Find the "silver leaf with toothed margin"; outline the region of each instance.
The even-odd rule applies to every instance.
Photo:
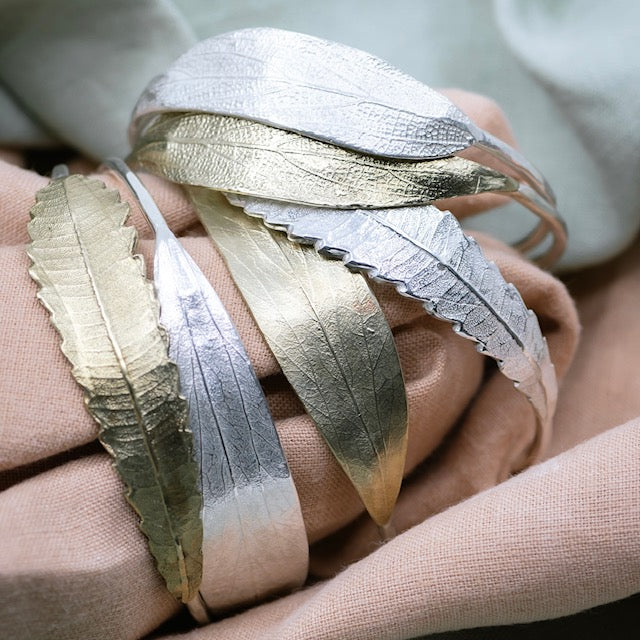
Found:
[[[232,204],[243,207],[246,213],[263,219],[268,226],[286,231],[291,239],[313,244],[326,255],[342,258],[348,266],[363,270],[376,279],[393,283],[400,293],[421,301],[429,314],[452,323],[459,334],[477,342],[479,351],[497,360],[500,369],[531,402],[540,425],[538,442],[534,444],[534,453],[539,447],[555,410],[557,386],[554,368],[536,316],[525,305],[517,289],[505,281],[495,264],[487,261],[476,242],[465,236],[453,214],[430,206],[372,210],[330,210],[226,194]]]

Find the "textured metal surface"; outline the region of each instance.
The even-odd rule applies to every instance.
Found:
[[[312,36],[270,28],[252,28],[227,33],[203,41],[179,58],[166,73],[154,79],[142,95],[133,113],[130,138],[135,141],[147,115],[165,111],[198,111],[238,116],[266,123],[370,154],[408,159],[440,158],[452,155],[474,145],[489,152],[511,168],[553,205],[555,201],[551,190],[539,171],[515,150],[473,124],[465,114],[446,97],[380,59],[360,50]]]
[[[289,242],[284,235],[267,229],[260,221],[246,216],[242,210],[231,206],[223,195],[208,189],[190,187],[188,191],[204,225],[224,257],[234,279],[284,373],[346,473],[356,488],[372,518],[381,526],[389,521],[402,482],[407,444],[407,411],[406,394],[399,360],[390,328],[364,277],[318,255],[312,248]]]
[[[477,163],[457,157],[423,161],[400,161],[367,156],[255,122],[217,115],[184,113],[160,115],[151,122],[137,141],[132,157],[138,166],[174,181],[261,197],[329,207],[391,207],[427,203],[438,199],[489,192],[505,193],[541,218],[540,226],[517,248],[530,252],[552,232],[552,243],[535,260],[547,267],[559,258],[566,246],[566,229],[555,208],[524,183]]]
[[[64,171],[55,172],[60,177],[36,194],[37,204],[32,208],[29,232],[33,241],[27,251],[33,263],[30,273],[40,287],[38,296],[51,313],[51,319],[62,338],[62,350],[73,365],[73,375],[84,389],[87,408],[100,425],[100,440],[114,458],[114,465],[127,487],[127,498],[142,518],[140,525],[170,591],[185,602],[194,596],[200,584],[202,531],[197,467],[193,459],[193,438],[187,427],[187,405],[179,393],[178,370],[168,357],[165,334],[158,325],[158,309],[152,286],[144,277],[142,259],[132,255],[136,230],[123,226],[129,210],[115,190],[106,189],[102,182],[75,175],[63,179]]]
[[[399,206],[429,202],[438,199],[487,192],[516,192],[519,183],[512,178],[471,161],[460,158],[420,161],[398,161],[368,156],[252,121],[208,114],[179,113],[159,116],[145,129],[137,140],[131,158],[136,165],[177,182],[269,198],[333,207],[376,207]]]
[[[290,238],[313,244],[328,255],[342,257],[347,265],[366,271],[375,278],[393,283],[400,293],[420,300],[430,314],[452,323],[456,332],[477,342],[480,351],[497,360],[500,369],[530,401],[539,419],[541,434],[545,433],[555,410],[557,387],[554,369],[535,314],[527,309],[515,287],[505,281],[494,263],[487,262],[476,242],[465,236],[454,216],[430,206],[383,210],[327,210],[229,195],[229,200],[251,215],[260,217],[270,226],[288,231]]]
[[[209,282],[169,229],[157,207],[135,175],[121,162],[109,161],[109,165],[118,170],[139,198],[156,234],[154,278],[161,309],[161,320],[169,333],[170,355],[178,364],[183,392],[189,403],[190,426],[194,434],[202,484],[204,537],[203,550],[203,573],[200,594],[209,609],[215,611],[250,603],[281,590],[300,586],[307,576],[308,544],[297,495],[269,409],[253,368],[228,314]]]

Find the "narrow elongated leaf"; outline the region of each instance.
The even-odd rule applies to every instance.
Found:
[[[161,310],[161,320],[169,334],[170,354],[179,367],[182,388],[189,402],[190,425],[195,437],[196,453],[200,466],[204,522],[203,575],[200,591],[202,602],[193,603],[192,612],[203,622],[206,618],[200,604],[211,610],[222,610],[241,604],[248,604],[280,590],[300,586],[306,577],[308,565],[308,543],[297,494],[267,403],[253,368],[232,322],[210,283],[167,226],[160,212],[133,172],[122,162],[110,161],[135,191],[156,233],[154,279]]]
[[[539,172],[519,153],[472,123],[468,117],[446,97],[374,56],[348,46],[307,35],[271,28],[252,28],[227,33],[203,41],[179,58],[166,73],[154,79],[140,98],[133,114],[130,136],[134,141],[149,115],[165,111],[198,111],[236,116],[259,121],[370,154],[415,160],[446,157],[475,145],[488,151],[513,169],[551,203],[555,201],[552,192]]]
[[[136,230],[122,226],[128,214],[128,205],[120,202],[117,191],[106,189],[103,183],[76,175],[54,181],[37,193],[37,202],[31,211],[29,255],[33,263],[30,273],[40,287],[38,296],[50,312],[52,321],[62,337],[62,350],[73,366],[73,375],[84,389],[87,408],[100,425],[100,440],[114,458],[114,465],[127,487],[127,498],[142,518],[140,525],[170,591],[185,602],[194,597],[201,579],[202,532],[197,467],[193,457],[193,438],[187,427],[187,402],[179,394],[178,368],[168,358],[164,332],[158,324],[158,311],[151,284],[144,279],[142,259],[132,255]]]
[[[269,231],[262,223],[245,216],[241,209],[231,207],[222,194],[207,189],[190,187],[188,191],[207,230],[222,253],[233,277],[283,371],[338,460],[358,491],[372,518],[381,526],[389,521],[402,482],[407,442],[407,414],[406,395],[398,356],[390,329],[378,304],[362,275],[345,269],[338,263],[324,259],[311,248],[291,243],[280,234]]]
[[[519,245],[520,251],[531,250],[552,231],[554,241],[536,260],[545,265],[551,264],[562,254],[566,241],[566,229],[556,210],[528,186],[492,169],[462,158],[454,157],[441,160],[401,161],[368,156],[247,120],[206,114],[183,113],[158,116],[146,129],[136,144],[133,159],[139,166],[174,181],[256,196],[329,207],[392,207],[427,203],[437,199],[489,192],[503,193],[513,198],[541,218],[539,228]]]
[[[463,158],[404,162],[368,156],[252,121],[216,115],[187,113],[161,115],[153,121],[136,141],[132,161],[139,166],[176,182],[267,198],[331,207],[379,207],[400,206],[429,202],[438,199],[487,192],[515,193],[518,189],[517,181],[503,174]]]
[[[374,277],[394,284],[400,293],[420,300],[430,314],[454,324],[455,331],[478,342],[479,350],[497,360],[501,370],[531,402],[539,419],[541,437],[546,433],[555,408],[557,390],[554,369],[535,314],[527,309],[515,287],[505,282],[496,266],[486,261],[475,241],[465,236],[455,218],[448,212],[442,212],[432,206],[370,211],[327,210],[229,195],[230,200],[251,215],[260,217],[270,226],[286,230],[291,238],[310,243],[332,256],[341,256],[347,265],[365,270]]]

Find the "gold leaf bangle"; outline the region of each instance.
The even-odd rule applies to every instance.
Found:
[[[136,165],[176,182],[266,198],[330,207],[391,207],[422,203],[444,198],[488,192],[517,192],[518,181],[499,172],[462,158],[416,161],[401,161],[369,156],[259,123],[233,117],[210,114],[174,113],[157,116],[143,130],[135,142],[132,160]]]
[[[386,208],[424,204],[442,199],[491,192],[507,195],[535,214],[540,220],[538,227],[516,246],[521,252],[528,252],[552,233],[552,242],[536,260],[542,266],[550,266],[561,256],[566,244],[566,228],[555,207],[528,185],[491,168],[457,156],[426,160],[404,160],[367,155],[257,122],[215,114],[182,112],[161,114],[147,118],[136,139],[132,160],[139,167],[177,182],[262,198],[333,208]]]
[[[407,412],[406,393],[398,356],[390,328],[364,277],[320,256],[310,247],[295,245],[229,204],[222,194],[205,188],[189,187],[188,191],[206,229],[221,252],[234,279],[283,371],[332,451],[358,492],[373,520],[382,528],[389,522],[402,480],[407,446]]]
[[[51,320],[62,337],[62,350],[73,366],[72,373],[84,390],[86,406],[100,426],[99,437],[126,486],[126,497],[141,517],[141,526],[167,587],[176,598],[186,602],[196,595],[201,578],[202,552],[201,496],[198,487],[198,472],[193,457],[192,435],[188,429],[186,401],[180,396],[177,367],[169,360],[165,335],[158,323],[158,309],[152,286],[144,277],[142,258],[131,253],[136,239],[135,229],[123,226],[130,208],[120,201],[118,192],[93,179],[75,175],[56,179],[36,194],[36,203],[31,211],[29,256],[33,263],[29,273],[39,286],[38,297],[51,314]]]

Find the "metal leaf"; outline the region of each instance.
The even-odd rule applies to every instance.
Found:
[[[75,175],[54,181],[36,194],[37,202],[31,211],[29,255],[33,263],[30,273],[39,286],[38,297],[50,312],[52,321],[62,337],[62,350],[73,366],[73,376],[84,389],[87,408],[100,425],[100,440],[114,458],[114,465],[126,485],[128,500],[141,517],[141,526],[169,590],[185,602],[195,595],[200,584],[202,531],[197,467],[193,457],[193,438],[187,427],[187,402],[179,394],[178,370],[168,357],[164,331],[158,326],[158,311],[152,285],[144,279],[142,258],[132,255],[136,230],[122,226],[130,208],[119,200],[118,192],[107,188],[102,182]]]
[[[165,111],[198,111],[243,117],[297,132],[315,138],[370,154],[415,160],[450,156],[473,145],[490,153],[512,169],[553,205],[554,199],[552,191],[540,173],[523,156],[500,140],[479,128],[446,97],[366,52],[312,36],[271,28],[252,28],[227,33],[203,41],[179,58],[166,73],[154,79],[142,95],[134,111],[129,137],[134,142],[150,115]]]
[[[566,229],[556,210],[530,188],[503,174],[471,161],[455,157],[440,160],[402,161],[371,157],[251,121],[215,115],[186,113],[161,115],[154,119],[137,141],[132,159],[141,167],[175,181],[266,198],[280,199],[327,207],[385,207],[427,203],[436,199],[490,192],[498,192],[510,196],[541,218],[539,227],[517,246],[524,253],[539,244],[551,230],[554,240],[536,260],[545,265],[552,264],[563,252],[566,240]]]
[[[156,234],[154,278],[161,311],[161,320],[169,334],[170,354],[179,367],[182,389],[189,402],[190,425],[195,437],[196,453],[200,466],[203,501],[204,547],[203,579],[200,588],[201,602],[194,603],[192,610],[199,619],[205,620],[204,609],[218,611],[242,604],[247,604],[283,589],[299,587],[306,578],[308,561],[308,543],[297,494],[267,403],[252,365],[233,324],[211,284],[169,229],[157,207],[135,175],[122,161],[111,160],[107,163],[120,172],[139,198]]]
[[[331,207],[385,207],[424,203],[443,198],[486,192],[517,193],[518,183],[512,178],[464,158],[407,162],[371,157],[269,126],[243,119],[206,114],[179,114],[159,115],[136,142],[132,159],[138,166],[177,182],[263,197]]]
[[[280,234],[270,231],[259,221],[245,216],[242,210],[230,206],[222,194],[207,189],[190,187],[188,191],[203,223],[224,257],[234,279],[283,371],[339,462],[358,491],[372,518],[383,527],[389,520],[402,482],[407,442],[407,415],[406,394],[399,361],[390,327],[362,275],[345,269],[341,264],[321,258],[312,248],[291,243]]]
[[[487,262],[475,240],[465,237],[455,217],[432,206],[368,211],[328,210],[229,195],[232,204],[242,206],[248,214],[260,217],[270,226],[287,231],[292,239],[314,244],[328,255],[342,257],[348,266],[367,271],[372,277],[393,283],[400,293],[420,300],[430,314],[452,323],[456,332],[477,342],[480,351],[497,360],[500,369],[531,402],[541,425],[540,433],[545,433],[555,408],[557,389],[554,369],[535,314],[527,309],[515,287],[505,282],[495,264]]]

